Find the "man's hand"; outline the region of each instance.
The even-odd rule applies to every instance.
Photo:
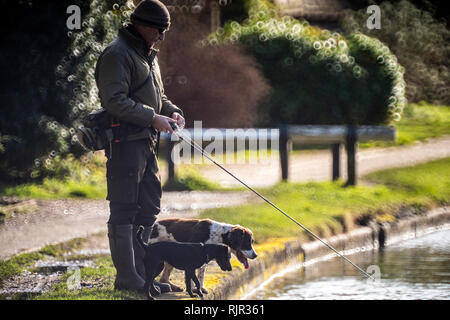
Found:
[[[152,126],[157,130],[161,132],[164,132],[173,133],[173,130],[171,126],[170,127],[170,123],[176,123],[177,121],[168,117],[156,114]]]
[[[181,131],[184,128],[185,124],[185,120],[183,116],[176,112],[175,111],[172,115],[172,119],[176,120],[176,123],[180,129]]]

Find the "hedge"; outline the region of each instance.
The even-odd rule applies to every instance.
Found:
[[[95,63],[100,52],[117,34],[118,27],[130,13],[131,7],[125,6],[126,0],[114,1],[92,0],[88,2],[79,0],[45,1],[30,1],[21,2],[3,1],[3,7],[7,13],[1,23],[1,30],[4,42],[0,56],[0,63],[3,77],[0,89],[2,109],[0,116],[0,178],[5,181],[20,181],[41,178],[61,169],[56,163],[59,158],[69,153],[80,154],[84,152],[76,141],[75,129],[81,116],[99,106],[94,77]],[[66,21],[69,16],[65,11],[69,5],[77,5],[82,9],[82,30],[69,30],[66,25]]]
[[[211,34],[207,40],[210,45],[221,43],[231,43],[243,45],[257,60],[272,89],[271,95],[260,107],[261,125],[292,124],[338,124],[369,125],[390,124],[395,120],[399,120],[403,109],[406,104],[403,70],[388,47],[378,40],[356,32],[346,37],[341,34],[310,26],[306,21],[300,21],[290,17],[279,17],[275,7],[265,1],[249,1],[249,17],[241,23],[230,21],[222,28]]]
[[[352,10],[347,10],[341,23],[344,30],[349,33],[360,32],[372,37],[376,37],[386,44],[398,58],[399,63],[405,68],[406,94],[409,101],[414,102],[425,101],[435,104],[450,105],[450,68],[450,31],[445,20],[434,18],[432,13],[425,10],[421,10],[408,1],[403,0],[395,3],[385,1],[379,5],[382,14],[381,21],[381,28],[369,30],[366,26],[366,20],[368,16],[365,9],[356,11]],[[434,13],[438,15],[443,13]]]

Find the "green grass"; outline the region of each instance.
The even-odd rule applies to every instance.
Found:
[[[89,182],[79,182],[72,180],[67,180],[69,179],[62,180],[55,178],[45,178],[43,182],[39,184],[30,183],[13,187],[7,187],[1,195],[12,196],[16,196],[28,198],[43,199],[75,198],[97,199],[106,197],[106,183],[104,180],[101,184],[97,184]]]
[[[385,213],[392,213],[401,206],[427,207],[436,204],[448,204],[450,197],[450,159],[445,159],[414,167],[401,169],[388,170],[369,175],[366,179],[386,185],[366,186],[342,187],[342,183],[334,183],[330,182],[301,184],[295,183],[281,183],[272,188],[261,189],[260,192],[282,209],[307,227],[323,235],[327,235],[341,232],[346,227],[342,224],[350,216],[352,221],[365,214],[383,215]],[[276,210],[264,202],[258,205],[244,205],[237,207],[222,208],[204,211],[201,215],[202,218],[209,218],[233,224],[240,224],[249,228],[253,231],[258,242],[264,242],[271,238],[307,236],[301,229]]]
[[[450,106],[440,106],[430,105],[424,102],[417,104],[409,104],[403,112],[401,120],[395,123],[397,130],[397,141],[387,142],[377,141],[359,144],[360,148],[377,147],[382,147],[407,145],[415,142],[450,134]]]
[[[62,172],[58,176],[45,178],[41,181],[17,185],[3,186],[0,189],[0,196],[15,196],[28,198],[45,199],[72,198],[100,199],[106,197],[106,159],[102,153],[92,153],[78,160],[70,156],[65,159],[57,159],[55,162],[57,167],[55,172]]]
[[[66,252],[80,248],[87,240],[83,238],[76,238],[71,240],[61,243],[49,245],[45,246],[36,252],[27,253],[16,255],[9,259],[4,261],[0,261],[0,286],[4,278],[5,279],[22,272],[27,268],[32,266],[36,261],[40,260],[44,260],[50,257],[57,258],[61,259]]]
[[[411,197],[422,200],[428,199],[440,204],[448,204],[450,197],[450,159],[447,158],[416,166],[397,169],[393,169],[376,172],[367,175],[366,179],[384,185],[397,192],[404,192]]]
[[[80,269],[80,283],[82,287],[81,290],[69,290],[68,283],[69,278],[73,276],[75,272],[69,272],[64,275],[59,283],[52,287],[52,289],[48,292],[32,298],[38,300],[127,300],[142,299],[143,295],[135,292],[125,291],[116,291],[113,286],[115,277],[115,270],[110,257],[96,258],[94,267],[88,267]]]
[[[2,284],[3,280],[20,273],[24,271],[28,267],[32,265],[37,261],[44,258],[45,256],[38,252],[29,253],[21,254],[15,256],[5,261],[0,261],[0,285]]]
[[[164,184],[163,189],[167,191],[195,190],[224,190],[225,188],[221,187],[219,184],[215,183],[204,177],[199,173],[197,168],[189,166],[183,165],[179,168],[177,168],[174,180],[169,180]]]
[[[56,244],[48,245],[44,247],[39,250],[39,253],[42,254],[56,258],[62,258],[64,254],[66,252],[81,248],[86,241],[86,239],[84,238],[76,238],[65,242]]]

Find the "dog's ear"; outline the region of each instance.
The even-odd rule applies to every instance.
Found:
[[[238,227],[234,227],[229,233],[228,238],[229,242],[229,246],[233,249],[235,249],[240,248],[243,240],[244,235],[244,231],[240,228]]]

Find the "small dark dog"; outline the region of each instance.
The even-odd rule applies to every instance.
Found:
[[[201,267],[210,261],[215,260],[223,271],[232,271],[230,260],[231,256],[229,249],[226,245],[218,244],[186,243],[167,241],[158,242],[151,244],[146,244],[142,238],[143,227],[140,227],[136,236],[138,241],[145,250],[145,255],[144,262],[146,278],[144,289],[148,299],[153,300],[153,296],[161,294],[160,292],[154,285],[154,279],[160,274],[164,267],[164,261],[177,269],[185,271],[185,279],[186,289],[191,297],[196,297],[191,288],[191,280],[195,283],[200,297],[203,297],[200,284],[195,272],[196,269]]]

